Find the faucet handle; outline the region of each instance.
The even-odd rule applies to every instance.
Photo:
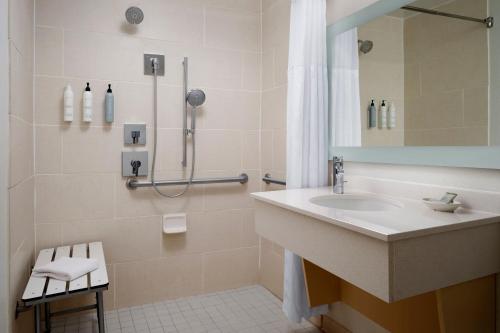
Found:
[[[334,156],[333,159],[333,164],[334,168],[343,169],[343,156]]]

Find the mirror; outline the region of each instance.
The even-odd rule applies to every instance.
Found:
[[[486,22],[472,21],[467,18],[483,20],[489,17],[487,0],[419,0],[406,5],[408,9],[391,10],[357,26],[357,55],[359,74],[359,120],[341,124],[343,128],[335,127],[335,123],[331,124],[333,134],[343,132],[359,133],[360,141],[355,140],[337,143],[333,140],[333,146],[389,147],[428,146],[486,146],[493,143],[492,138],[500,134],[500,129],[495,130],[493,122],[500,109],[490,98],[490,89],[493,97],[492,83],[492,71],[498,70],[499,57],[490,57],[492,33],[499,27],[488,27]],[[343,113],[342,105],[332,104],[333,123],[337,113]],[[331,83],[339,82],[335,65],[330,69]],[[343,47],[339,39],[332,42],[338,47]],[[350,32],[346,31],[337,35],[334,39]]]

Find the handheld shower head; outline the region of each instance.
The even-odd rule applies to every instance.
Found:
[[[205,101],[206,98],[205,94],[202,90],[198,89],[194,89],[189,92],[186,97],[187,102],[194,108],[201,106]]]
[[[143,12],[140,8],[136,7],[129,7],[126,11],[125,16],[128,23],[133,24],[139,24],[143,21],[144,17],[144,13]]]

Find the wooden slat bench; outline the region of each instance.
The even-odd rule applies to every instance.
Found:
[[[44,305],[45,313],[45,329],[50,332],[50,318],[54,316],[92,309],[97,309],[98,324],[100,333],[105,333],[104,322],[103,295],[103,291],[108,289],[109,282],[108,279],[104,254],[101,241],[87,244],[80,244],[72,246],[65,246],[41,250],[36,260],[35,267],[39,267],[61,257],[72,257],[95,258],[99,263],[99,268],[92,272],[79,278],[69,282],[62,281],[50,278],[31,276],[28,282],[22,297],[22,303],[18,306],[17,313],[34,306],[35,326],[35,333],[41,333],[41,306]],[[54,312],[50,312],[50,302],[88,293],[96,293],[96,304]]]

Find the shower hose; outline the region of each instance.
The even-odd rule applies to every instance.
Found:
[[[192,116],[192,129],[191,133],[192,137],[192,160],[191,165],[190,176],[188,182],[183,189],[179,192],[174,194],[170,194],[162,192],[157,186],[155,180],[156,161],[157,151],[158,123],[157,119],[158,109],[157,105],[158,97],[158,91],[157,74],[158,64],[155,58],[152,62],[153,69],[154,83],[154,131],[153,150],[153,154],[151,175],[151,179],[152,185],[155,191],[159,194],[164,197],[170,198],[174,198],[179,197],[186,193],[190,187],[192,183],[194,175],[195,163],[195,155],[196,157],[195,148],[195,115],[193,111]]]

